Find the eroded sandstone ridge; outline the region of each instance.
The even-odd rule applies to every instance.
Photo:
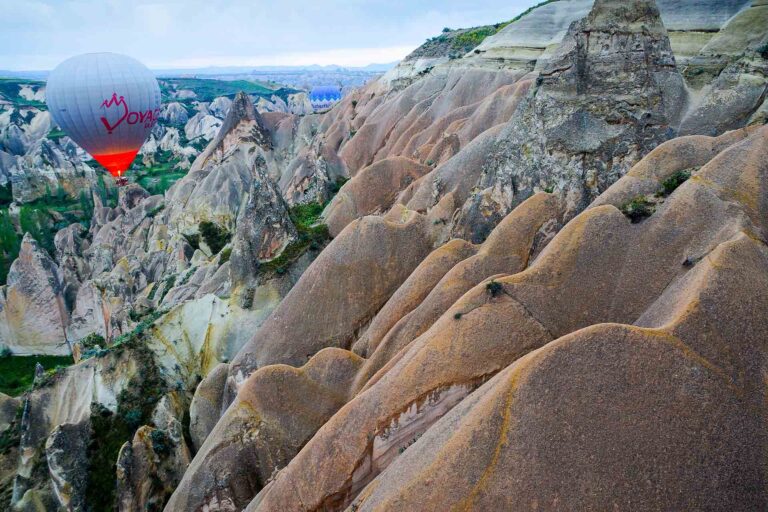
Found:
[[[768,30],[765,0],[716,2],[685,0],[556,0],[504,26],[462,57],[453,41],[467,29],[428,43],[383,77],[351,93],[324,115],[300,115],[262,109],[244,94],[208,107],[196,122],[202,130],[208,116],[220,120],[188,173],[163,196],[126,186],[115,208],[100,205],[90,231],[75,225],[60,231],[50,256],[29,237],[1,298],[0,341],[14,351],[69,353],[68,342],[82,362],[58,372],[41,372],[33,389],[18,399],[0,395],[0,496],[19,510],[98,508],[229,511],[406,510],[761,510],[768,507],[765,421],[768,324],[768,135],[765,119]],[[38,330],[34,341],[17,334],[25,324]],[[184,117],[177,107],[167,106],[165,116]],[[41,310],[60,314],[43,320]]]

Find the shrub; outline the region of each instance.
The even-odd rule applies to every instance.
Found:
[[[757,51],[763,58],[768,59],[768,42],[764,43],[764,44],[757,48]]]
[[[150,437],[154,452],[159,455],[166,456],[171,453],[173,442],[169,436],[164,431],[159,429],[151,430]]]
[[[486,288],[492,297],[496,297],[503,292],[503,285],[497,281],[491,280],[486,284]]]
[[[647,200],[645,197],[641,196],[636,198],[622,206],[619,210],[627,217],[628,217],[633,224],[638,223],[652,215],[655,210],[654,204]]]
[[[312,202],[310,203],[300,204],[291,208],[290,212],[290,216],[294,224],[298,230],[308,230],[319,221],[321,215],[323,210],[323,205],[316,202]]]
[[[217,224],[209,221],[202,221],[199,225],[199,229],[202,239],[211,250],[212,254],[218,254],[229,242],[231,238],[231,234],[225,229],[221,227]]]
[[[92,333],[81,339],[79,343],[84,350],[93,349],[106,346],[104,337],[103,337],[97,333]],[[132,309],[131,314],[134,313]]]
[[[666,179],[661,183],[661,187],[657,194],[658,197],[665,197],[670,195],[677,188],[691,177],[691,170],[687,169],[686,170],[682,170],[675,173]]]
[[[330,191],[332,196],[335,196],[347,181],[349,181],[349,178],[345,177],[341,177],[336,180],[336,181],[332,183],[330,187]]]
[[[230,260],[232,249],[231,247],[226,247],[221,251],[221,255],[219,260],[219,264],[222,265]]]
[[[183,235],[184,237],[188,243],[193,249],[194,250],[198,250],[200,247],[200,235],[197,233],[193,234],[185,234]]]

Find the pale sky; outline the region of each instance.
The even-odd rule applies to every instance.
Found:
[[[130,55],[152,68],[182,68],[215,66],[302,65],[318,64],[325,65],[359,66],[396,61],[445,27],[458,28],[500,22],[512,18],[540,0],[285,0],[278,2],[259,0],[0,0],[0,70],[49,70],[66,58],[82,53],[108,51]]]

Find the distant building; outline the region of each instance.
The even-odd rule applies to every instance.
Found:
[[[318,111],[326,110],[333,106],[336,102],[340,101],[342,96],[340,88],[333,86],[317,86],[312,88],[309,96],[311,104],[315,112]]]

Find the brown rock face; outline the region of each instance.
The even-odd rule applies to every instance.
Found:
[[[190,405],[190,424],[189,429],[194,448],[198,451],[205,440],[215,426],[222,413],[222,402],[228,370],[228,364],[221,363],[215,367],[197,387]]]
[[[392,157],[377,162],[359,171],[349,182],[344,185],[325,210],[324,215],[325,221],[332,236],[338,235],[344,227],[354,220],[366,215],[383,213],[392,206],[399,192],[430,171],[431,168],[412,160],[401,157]]]
[[[333,346],[348,348],[356,338],[360,331],[428,253],[432,244],[428,234],[426,218],[406,209],[395,209],[385,217],[366,217],[347,226],[317,258],[251,340],[231,363],[230,373],[239,383],[257,368],[276,363],[301,365],[322,348]]]
[[[744,140],[732,135],[732,144],[661,201],[649,218],[634,224],[610,204],[589,209],[567,224],[526,271],[482,283],[461,297],[432,327],[404,348],[368,387],[336,413],[253,503],[251,510],[288,510],[343,509],[357,497],[353,508],[444,510],[456,507],[479,510],[531,508],[570,509],[634,508],[641,509],[762,509],[768,498],[763,490],[768,468],[760,456],[767,440],[760,426],[765,412],[764,369],[767,325],[761,312],[768,304],[768,252],[765,246],[768,129],[763,128]],[[725,479],[715,476],[726,467]]]
[[[554,195],[540,193],[526,201],[506,217],[494,230],[485,242],[476,249],[476,253],[457,263],[439,280],[420,303],[404,315],[384,334],[376,328],[380,322],[385,322],[390,313],[387,306],[399,299],[405,284],[382,310],[358,343],[367,348],[367,361],[357,376],[353,394],[377,380],[376,372],[393,364],[397,354],[415,339],[430,328],[464,293],[491,276],[518,272],[525,269],[547,240],[542,237],[552,224],[559,226],[560,207]],[[409,280],[417,276],[415,271]]]
[[[284,365],[272,365],[256,371],[241,387],[237,397],[200,449],[168,505],[167,510],[242,510],[277,471],[284,467],[325,422],[343,405],[352,379],[362,360],[350,352],[334,348],[329,348],[321,351],[300,368],[294,368]]]

